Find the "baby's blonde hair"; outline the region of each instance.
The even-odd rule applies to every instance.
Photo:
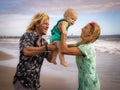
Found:
[[[64,18],[68,18],[66,17],[69,16],[75,15],[75,17],[77,17],[77,13],[76,10],[72,9],[73,8],[69,8],[65,11],[64,16]]]
[[[47,14],[43,13],[38,13],[35,15],[34,16],[31,22],[27,28],[26,31],[34,31],[35,29],[35,24],[37,23],[42,24],[44,20],[49,19],[49,16]]]

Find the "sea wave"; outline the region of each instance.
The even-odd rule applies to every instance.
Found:
[[[94,44],[95,48],[96,51],[108,53],[115,54],[120,54],[120,40],[106,40],[101,39],[97,40]],[[73,43],[77,42],[78,39],[70,39],[66,41],[69,43]]]
[[[120,41],[112,41],[102,40],[98,40],[94,43],[95,47],[95,48],[97,51],[110,53],[115,54],[120,54]]]
[[[94,44],[96,51],[109,53],[116,54],[120,54],[120,40],[108,40],[100,39],[98,40],[94,43]],[[19,43],[19,38],[15,39],[0,39],[0,43]],[[68,38],[67,41],[67,43],[74,43],[78,41],[78,38]],[[49,38],[47,38],[46,39],[49,43]]]

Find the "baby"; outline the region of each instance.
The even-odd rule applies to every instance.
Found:
[[[59,54],[60,61],[60,65],[61,64],[66,67],[68,67],[68,65],[64,58],[64,56],[61,52],[61,45],[60,47],[61,39],[61,31],[63,31],[66,35],[68,30],[68,29],[72,24],[73,26],[78,17],[77,13],[74,9],[70,8],[69,8],[65,11],[64,16],[64,18],[59,20],[56,25],[55,25],[51,31],[51,35],[50,40],[51,43],[56,42],[57,49],[53,51],[53,56],[51,62],[55,64],[57,64],[56,61],[57,54]]]

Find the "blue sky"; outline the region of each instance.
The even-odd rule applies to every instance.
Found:
[[[98,23],[100,25],[101,29],[101,34],[104,35],[120,34],[120,0],[103,0],[105,1],[97,0],[74,0],[74,3],[73,0],[64,0],[64,3],[63,0],[14,0],[8,1],[10,0],[3,0],[5,1],[0,1],[0,36],[20,36],[24,33],[27,26],[29,25],[30,21],[34,14],[35,14],[38,12],[43,12],[47,13],[50,17],[50,27],[48,31],[47,35],[50,35],[50,29],[56,24],[57,20],[61,19],[65,10],[70,7],[75,8],[73,9],[77,10],[79,17],[75,24],[69,28],[68,35],[80,35],[81,31],[81,28],[89,22],[94,21]]]

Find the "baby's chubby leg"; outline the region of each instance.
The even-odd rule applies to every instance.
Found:
[[[65,67],[68,67],[68,65],[64,58],[64,55],[61,53],[59,53],[60,63],[62,65]]]
[[[61,53],[61,48],[60,41],[58,47],[58,52],[60,60],[60,64],[66,67],[68,67],[68,65],[66,61],[65,62],[64,54]]]
[[[56,60],[58,52],[58,49],[55,49],[52,54],[52,58],[51,63],[56,64],[57,64]]]
[[[52,54],[52,58],[51,63],[56,64],[57,64],[56,60],[58,52],[58,50],[59,42],[57,41],[58,42],[54,42],[57,48],[57,49],[54,50]]]

